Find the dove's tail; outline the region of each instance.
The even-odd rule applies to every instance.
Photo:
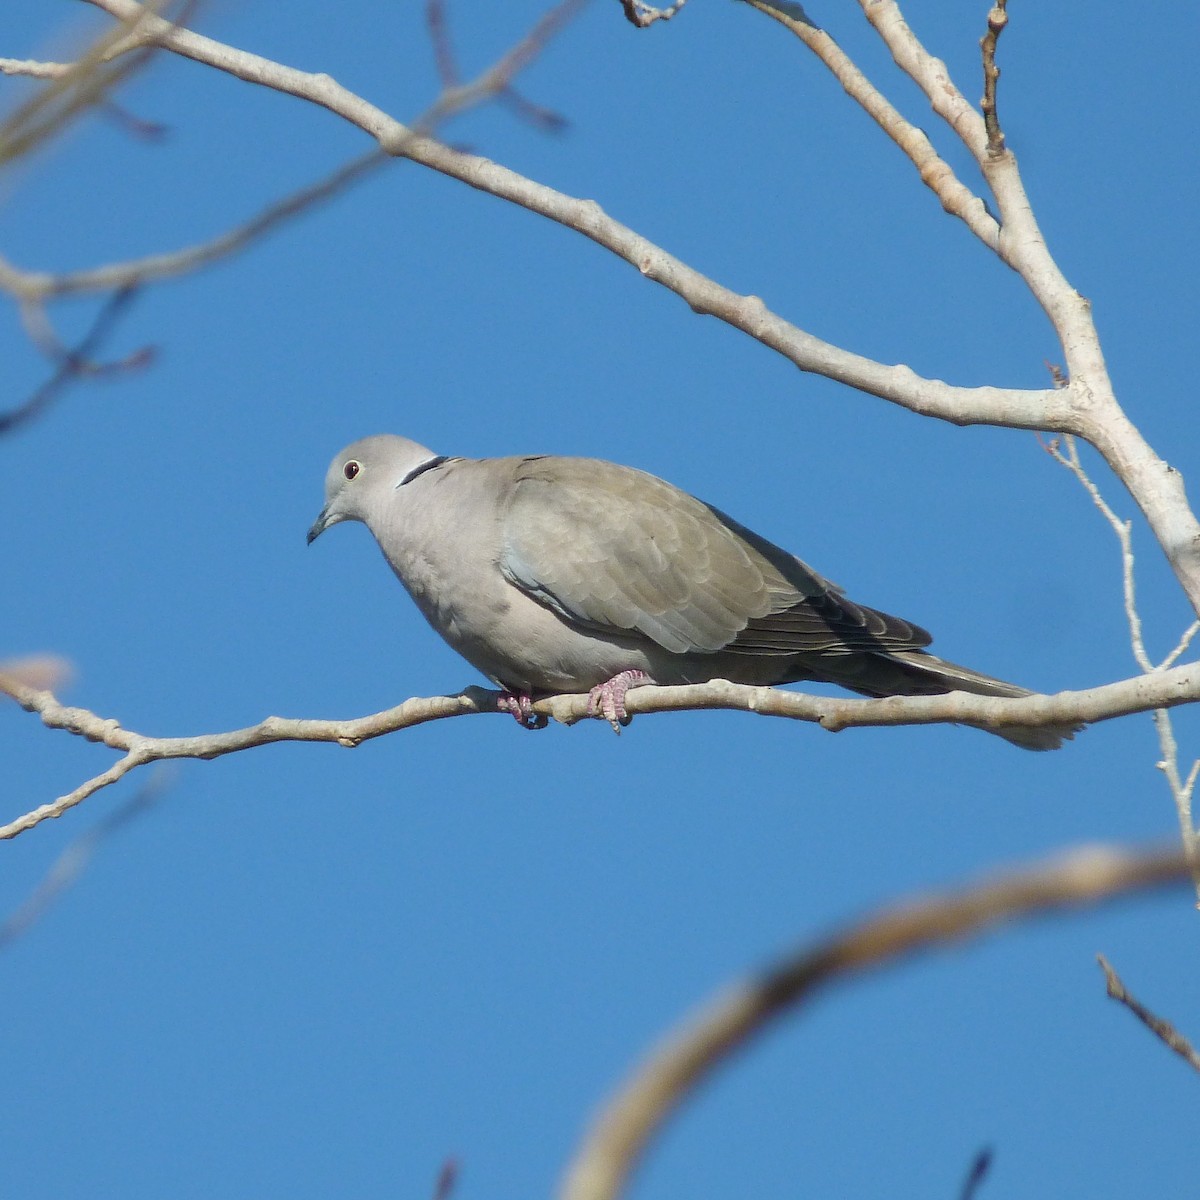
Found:
[[[986,696],[1017,698],[1033,695],[1031,691],[948,661],[920,650],[895,650],[849,654],[840,659],[830,656],[823,657],[822,666],[837,669],[821,673],[824,680],[869,696],[880,697],[895,695],[933,695],[959,691]],[[1022,748],[1039,751],[1057,749],[1083,727],[1079,722],[1041,726],[977,726]]]

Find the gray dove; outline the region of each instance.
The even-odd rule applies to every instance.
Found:
[[[628,721],[624,694],[639,684],[677,685],[724,679],[757,686],[821,680],[873,697],[940,694],[958,690],[987,696],[1022,697],[1031,692],[928,654],[931,634],[906,620],[856,604],[802,561],[687,493],[645,472],[600,460],[539,455],[474,460],[440,455],[401,436],[378,435],[355,442],[335,457],[325,478],[325,506],[307,534],[309,544],[330,526],[349,519],[364,522],[425,618],[453,649],[503,689],[500,704],[530,728],[547,724],[530,706],[541,695],[589,690],[589,714],[606,717],[615,728]],[[1017,746],[1037,750],[1058,748],[1075,726],[989,728]]]

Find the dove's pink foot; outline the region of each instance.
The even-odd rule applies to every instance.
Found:
[[[631,719],[625,708],[624,700],[627,692],[633,687],[650,682],[650,677],[643,671],[632,669],[621,672],[606,682],[591,689],[589,693],[587,711],[589,716],[602,717],[607,720],[618,735],[622,725],[627,725]]]
[[[548,725],[548,717],[542,714],[535,714],[532,709],[532,697],[527,693],[515,693],[505,690],[499,694],[497,701],[497,710],[510,712],[522,727],[528,729],[542,729]]]

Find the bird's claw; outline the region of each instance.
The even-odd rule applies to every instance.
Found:
[[[523,728],[532,730],[543,729],[548,725],[549,718],[543,714],[535,713],[532,708],[533,698],[527,693],[515,693],[508,691],[502,691],[497,698],[496,705],[498,711],[510,712]]]
[[[588,697],[587,712],[588,716],[606,719],[618,736],[622,727],[629,724],[632,718],[627,712],[624,704],[626,693],[632,688],[648,682],[650,677],[644,672],[632,669],[621,672],[606,682],[591,689]]]

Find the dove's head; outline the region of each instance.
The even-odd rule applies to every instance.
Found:
[[[347,520],[358,520],[370,525],[372,516],[384,512],[392,493],[423,467],[442,460],[430,450],[400,436],[385,434],[362,439],[348,446],[335,457],[327,471],[325,483],[325,506],[308,532],[307,540],[310,545],[328,526]]]

